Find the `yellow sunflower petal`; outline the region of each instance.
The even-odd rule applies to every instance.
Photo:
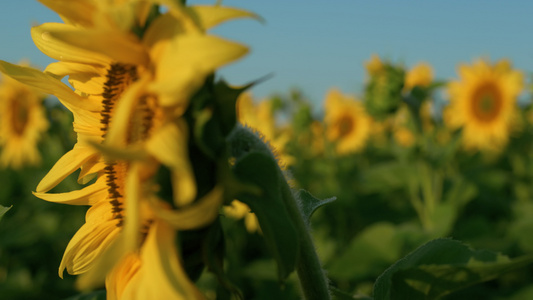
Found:
[[[75,1],[41,0],[39,2],[56,12],[60,15],[66,18],[70,21],[80,25],[88,27],[93,25],[93,16],[95,12],[95,7],[88,1],[79,0]]]
[[[62,43],[68,44],[70,48],[75,48],[80,51],[88,51],[91,53],[97,53],[105,55],[115,62],[119,62],[127,64],[142,65],[147,65],[149,60],[148,55],[141,43],[134,35],[127,35],[121,32],[104,30],[89,30],[85,29],[75,30],[71,28],[61,30],[57,29],[49,31],[47,34],[51,40],[58,41]]]
[[[80,63],[102,65],[108,65],[112,60],[108,56],[85,49],[75,45],[71,45],[69,41],[65,41],[58,38],[56,34],[69,32],[76,33],[80,32],[80,29],[72,25],[56,23],[46,23],[32,28],[31,31],[32,38],[36,46],[44,53],[52,58],[62,61]]]
[[[71,62],[65,62],[62,61],[49,64],[44,71],[44,73],[52,75],[55,77],[60,79],[64,77],[69,75],[81,73],[96,76],[100,76],[104,74],[105,69],[97,66],[86,64]]]
[[[146,147],[147,151],[157,159],[172,169],[172,176],[174,191],[174,201],[177,206],[181,207],[193,201],[196,195],[196,185],[193,172],[188,159],[187,146],[187,133],[184,127],[185,123],[180,123],[181,126],[174,124],[168,124],[158,130],[147,142]]]
[[[127,254],[124,248],[124,235],[119,235],[113,240],[101,251],[99,251],[99,256],[93,260],[91,268],[79,276],[76,282],[77,289],[84,291],[90,290],[102,285],[104,283],[106,275],[112,270],[113,266]],[[112,227],[119,228],[113,225]]]
[[[195,35],[177,36],[161,54],[160,61],[157,68],[156,81],[149,87],[155,92],[162,93],[165,95],[160,98],[160,104],[163,106],[173,105],[183,103],[203,82],[205,77],[216,69],[245,55],[249,51],[246,46],[209,35]]]
[[[260,20],[262,19],[259,16],[253,13],[243,10],[235,8],[216,5],[216,6],[199,5],[195,6],[187,7],[197,19],[199,24],[206,30],[218,25],[223,22],[238,18],[252,18]]]
[[[92,205],[99,200],[103,199],[107,194],[107,187],[103,181],[101,184],[95,183],[88,186],[82,189],[64,193],[41,193],[33,192],[33,195],[43,200],[51,202],[73,205]]]
[[[134,300],[141,299],[206,299],[191,281],[188,277],[181,264],[177,254],[179,252],[175,245],[176,234],[173,228],[164,222],[160,221],[155,221],[151,228],[141,252],[140,258],[142,265],[138,272],[138,277],[127,285],[121,298]]]
[[[63,103],[72,107],[79,108],[83,110],[95,111],[100,108],[100,104],[95,101],[91,101],[83,98],[76,94],[66,85],[56,78],[52,76],[31,68],[22,66],[19,66],[0,60],[0,72],[18,81],[28,85],[41,92],[54,95]]]
[[[218,214],[219,209],[222,202],[223,190],[222,186],[215,186],[209,193],[196,202],[187,207],[172,211],[152,199],[151,204],[154,211],[157,216],[171,225],[177,230],[188,230],[202,227],[208,224],[214,220]]]
[[[36,189],[36,193],[41,193],[46,192],[56,186],[56,185],[86,162],[93,157],[98,154],[95,150],[85,147],[74,147],[74,148],[61,157],[52,168],[45,176],[38,185]]]
[[[177,19],[180,20],[184,27],[187,31],[199,33],[201,31],[198,24],[191,18],[186,9],[179,1],[169,0],[152,0],[159,4],[167,7],[170,14]]]
[[[103,254],[108,252],[110,247],[115,244],[120,232],[120,228],[116,226],[116,221],[110,217],[111,206],[108,202],[102,201],[91,207],[87,213],[87,221],[78,231],[73,237],[68,244],[59,268],[59,274],[61,278],[66,267],[69,274],[77,275],[93,269],[93,267]]]
[[[105,283],[106,287],[107,300],[115,300],[124,299],[122,296],[124,291],[128,285],[133,284],[133,285],[137,284],[137,279],[141,265],[141,261],[139,255],[136,253],[132,253],[125,256],[118,264],[106,277]]]

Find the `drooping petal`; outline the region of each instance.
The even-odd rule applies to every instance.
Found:
[[[142,264],[140,268],[127,285],[124,290],[121,299],[139,300],[144,299],[181,299],[185,300],[206,299],[191,281],[188,277],[181,264],[178,255],[179,251],[176,247],[175,239],[176,234],[173,228],[164,222],[157,219],[151,227],[146,240],[141,250],[140,260]]]
[[[112,62],[112,59],[106,55],[82,48],[77,45],[71,44],[70,41],[61,39],[57,34],[64,33],[80,33],[81,29],[71,25],[58,23],[46,23],[39,26],[33,27],[31,31],[32,38],[36,46],[44,53],[52,58],[62,61],[98,65],[107,65]]]
[[[45,176],[38,185],[36,189],[36,193],[43,193],[48,191],[54,187],[69,175],[78,169],[82,165],[86,162],[93,157],[99,154],[91,148],[85,147],[74,147],[74,148],[61,157],[52,168]]]
[[[215,186],[212,190],[197,202],[193,203],[186,207],[175,210],[170,210],[157,201],[150,201],[155,214],[161,219],[168,223],[177,230],[188,230],[202,227],[210,223],[217,217],[221,203],[222,203],[223,189],[221,186]]]
[[[233,19],[240,18],[252,18],[260,20],[262,19],[259,16],[253,13],[243,10],[235,8],[222,6],[218,5],[213,6],[203,5],[195,5],[188,8],[193,16],[197,18],[198,22],[204,30],[207,30],[222,23]]]
[[[19,66],[0,60],[0,72],[41,92],[54,95],[63,103],[72,107],[79,108],[84,110],[95,111],[99,109],[100,105],[99,103],[85,99],[73,92],[69,87],[53,76],[31,68],[22,66]]]
[[[172,175],[174,203],[179,207],[186,205],[193,201],[196,195],[196,185],[194,175],[189,161],[189,157],[187,149],[188,141],[187,132],[184,123],[175,124],[169,123],[160,128],[146,143],[146,148],[149,153],[164,164],[170,167],[172,171]]]
[[[44,72],[58,78],[56,79],[61,79],[66,76],[69,76],[69,82],[76,91],[88,94],[101,94],[103,89],[104,84],[107,78],[105,76],[107,72],[105,68],[94,65],[85,64],[69,62],[56,62],[48,65]]]
[[[107,194],[107,187],[103,179],[80,190],[75,190],[70,192],[62,193],[41,193],[33,192],[33,195],[43,200],[51,202],[73,205],[91,205],[95,204],[99,200],[101,200],[105,198]]]

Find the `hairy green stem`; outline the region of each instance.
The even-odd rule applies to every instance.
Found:
[[[296,199],[283,175],[280,170],[281,191],[283,200],[291,218],[299,234],[299,258],[296,267],[302,290],[306,300],[326,300],[331,299],[327,277],[326,277],[317,254],[307,225],[301,212],[301,210]]]
[[[308,227],[301,210],[299,203],[288,184],[282,171],[278,165],[278,177],[280,182],[281,196],[293,224],[298,232],[299,240],[299,253],[296,268],[302,290],[306,300],[327,300],[331,299],[328,282],[315,249]],[[248,128],[238,125],[233,130],[228,137],[230,145],[230,152],[234,157],[238,158],[247,153],[256,151],[270,155],[275,160],[270,147],[265,144],[263,140]]]

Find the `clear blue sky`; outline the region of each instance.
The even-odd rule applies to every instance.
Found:
[[[432,1],[371,1],[355,0],[315,1],[293,0],[288,1],[228,0],[223,4],[248,9],[260,15],[267,21],[263,24],[250,20],[240,20],[220,26],[213,33],[250,45],[252,51],[248,57],[221,70],[220,74],[234,84],[239,85],[271,73],[275,76],[252,89],[258,99],[276,92],[286,92],[292,87],[298,87],[319,107],[328,88],[335,86],[346,92],[360,94],[365,76],[363,63],[374,53],[411,66],[420,61],[427,61],[434,67],[437,78],[446,79],[456,77],[455,69],[459,62],[470,62],[477,57],[488,57],[493,60],[506,57],[512,60],[516,67],[526,72],[533,70],[533,17],[533,2],[529,1],[460,0]],[[58,21],[57,15],[36,1],[28,0],[3,2],[0,12],[0,59],[16,63],[25,57],[42,68],[53,60],[40,53],[31,40],[30,27],[35,24]],[[189,3],[214,3],[214,1],[189,1]]]

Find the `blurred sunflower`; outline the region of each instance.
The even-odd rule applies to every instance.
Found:
[[[361,151],[365,146],[370,134],[371,121],[370,117],[366,114],[363,104],[351,96],[342,95],[340,91],[336,89],[332,89],[327,94],[325,102],[325,115],[324,120],[326,127],[326,137],[331,141],[336,143],[336,149],[338,154],[348,154],[346,153]]]
[[[402,147],[410,147],[414,144],[416,140],[415,136],[413,132],[409,127],[409,123],[411,122],[411,118],[408,106],[404,104],[400,108],[396,113],[393,120],[392,125],[393,136],[395,141]]]
[[[245,226],[248,232],[253,233],[257,231],[261,231],[257,217],[246,204],[237,200],[233,200],[230,205],[223,207],[225,215],[231,218],[236,219],[244,219]]]
[[[502,60],[492,65],[483,60],[479,60],[471,66],[463,65],[459,67],[460,80],[451,82],[448,89],[450,97],[450,104],[446,109],[444,116],[446,123],[453,128],[462,128],[462,142],[465,148],[473,150],[500,150],[508,143],[509,135],[513,128],[513,120],[517,110],[516,100],[523,87],[523,74],[518,71],[512,70],[510,62],[506,60]]]
[[[134,174],[144,182],[153,172],[132,172],[133,164],[127,161],[107,160],[94,146],[107,140],[113,141],[112,146],[126,147],[131,150],[125,157],[150,158],[170,166],[175,189],[174,200],[177,206],[187,205],[196,197],[196,187],[187,158],[185,128],[176,121],[187,108],[190,96],[203,84],[205,77],[219,67],[244,55],[248,51],[245,46],[206,34],[206,30],[224,21],[240,17],[252,17],[250,13],[236,9],[219,6],[199,6],[185,7],[174,1],[163,1],[168,7],[168,11],[154,19],[150,24],[146,23],[146,1],[65,1],[42,0],[41,2],[60,14],[66,23],[46,23],[32,29],[32,36],[37,47],[47,55],[61,61],[49,65],[44,73],[28,68],[16,66],[0,61],[0,71],[41,91],[55,95],[74,114],[74,129],[78,136],[78,143],[59,160],[38,185],[35,196],[48,201],[77,205],[90,205],[85,222],[69,243],[58,271],[61,277],[65,268],[71,274],[81,274],[92,268],[95,260],[116,240],[124,227],[126,199],[137,193],[127,191],[126,184],[129,174]],[[77,180],[84,185],[95,178],[94,182],[80,190],[57,194],[47,192],[77,169],[82,169]],[[147,26],[140,38],[130,29]],[[75,92],[59,80],[69,75],[69,83],[75,88]],[[147,234],[147,224],[154,221],[150,218],[143,218],[143,233]]]
[[[365,63],[365,67],[369,75],[372,76],[376,75],[384,69],[384,65],[383,63],[377,54],[372,54],[370,60],[366,62]]]
[[[251,93],[244,93],[237,99],[237,118],[240,123],[249,127],[260,134],[272,149],[271,150],[279,161],[280,166],[284,168],[293,164],[294,158],[285,151],[286,146],[290,139],[290,131],[281,129],[276,126],[275,119],[273,112],[272,101],[268,100],[261,101],[259,104],[255,105]]]
[[[404,89],[403,87],[404,92],[408,91],[412,89],[416,86],[425,87],[429,86],[433,80],[433,71],[430,64],[425,63],[419,63],[407,72],[404,83]]]
[[[10,167],[18,169],[25,165],[35,165],[40,163],[41,159],[37,144],[43,134],[48,128],[49,124],[46,118],[41,95],[36,92],[25,85],[8,77],[4,77],[0,84],[0,145],[1,149],[0,162],[4,167]]]

